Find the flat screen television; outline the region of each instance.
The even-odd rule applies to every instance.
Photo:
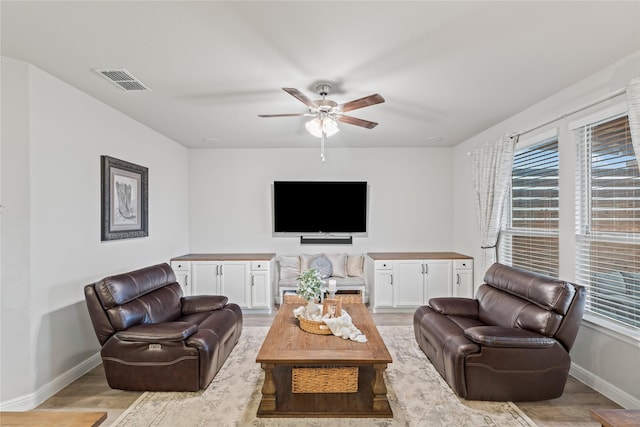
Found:
[[[357,181],[275,181],[273,189],[274,227],[274,232],[279,233],[365,233],[367,221],[367,182]]]

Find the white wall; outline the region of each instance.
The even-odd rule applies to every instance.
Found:
[[[2,287],[2,318],[0,403],[3,409],[30,409],[52,390],[64,383],[83,362],[95,355],[99,348],[84,302],[83,286],[107,275],[166,261],[188,251],[188,154],[185,148],[33,66],[2,57]],[[107,155],[147,167],[149,171],[149,238],[105,242],[100,241],[100,155]]]
[[[640,51],[559,92],[553,96],[459,144],[453,151],[454,231],[454,247],[456,251],[465,253],[480,258],[480,241],[475,213],[470,166],[471,160],[467,153],[477,146],[494,139],[505,133],[511,133],[530,128],[580,107],[624,87],[633,76],[640,74]],[[574,364],[573,374],[599,391],[626,407],[640,408],[640,371],[637,366],[640,359],[640,343],[637,338],[628,340],[624,335],[606,331],[590,321],[584,320],[575,345],[571,353]],[[557,128],[559,133],[560,183],[560,278],[571,281],[575,280],[574,257],[575,143],[567,125],[569,121],[614,104],[626,101],[622,95],[599,105],[564,118],[522,137],[528,138],[551,128]],[[484,272],[475,270],[475,283],[480,285]]]
[[[452,219],[451,148],[445,148],[331,148],[328,143],[325,163],[321,162],[318,149],[237,149],[191,150],[190,157],[189,231],[191,252],[267,252],[286,253],[396,251],[450,251],[452,247]],[[355,237],[353,245],[300,245],[299,237],[274,237],[272,231],[272,187],[275,180],[356,180],[367,181],[369,186],[368,233],[367,237]],[[329,200],[317,200],[310,194],[300,196],[300,215],[304,215],[305,209],[341,209]]]
[[[0,241],[2,258],[0,260],[0,372],[2,380],[0,384],[0,402],[4,400],[5,388],[9,389],[9,382],[5,380],[5,375],[23,374],[22,381],[13,381],[11,396],[19,396],[31,392],[30,381],[23,380],[30,377],[31,367],[29,363],[33,350],[30,343],[30,325],[29,306],[30,259],[29,255],[30,243],[29,212],[30,206],[29,189],[29,146],[27,142],[29,137],[28,94],[28,65],[14,61],[3,61],[1,65],[2,117],[0,153],[1,197],[1,236]],[[11,347],[22,351],[10,351]]]

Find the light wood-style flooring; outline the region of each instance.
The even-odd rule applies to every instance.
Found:
[[[37,407],[34,411],[49,410],[78,411],[108,411],[107,420],[101,425],[108,426],[143,393],[110,389],[107,383],[101,364]],[[589,416],[589,408],[620,408],[620,406],[570,376],[564,394],[560,398],[551,400],[538,402],[518,403],[518,407],[540,427],[560,427],[564,426],[581,427],[596,427],[601,426]],[[412,325],[412,313],[394,313],[392,314],[372,314],[375,323],[380,326],[403,325]],[[273,315],[261,315],[244,313],[244,326],[264,326],[270,324],[273,319]]]

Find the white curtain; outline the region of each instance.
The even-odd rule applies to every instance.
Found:
[[[514,148],[518,138],[517,136],[504,135],[496,141],[489,142],[473,150],[471,154],[472,158],[472,173],[475,195],[476,214],[478,219],[481,237],[482,257],[478,266],[483,275],[490,265],[497,261],[497,252],[496,248],[500,231],[504,204],[509,190],[512,171]]]
[[[638,163],[640,166],[640,76],[636,76],[629,81],[627,85],[626,90],[628,109],[628,116],[633,146]]]

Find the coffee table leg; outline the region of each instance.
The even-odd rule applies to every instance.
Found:
[[[389,403],[387,397],[387,389],[384,380],[383,374],[386,369],[387,365],[385,364],[374,364],[375,375],[372,382],[373,402],[373,411],[385,411],[390,408]]]
[[[274,364],[267,364],[263,363],[261,366],[265,373],[265,377],[264,382],[262,389],[262,398],[259,407],[258,412],[272,412],[276,410],[276,388],[273,376],[273,370],[275,366]]]

